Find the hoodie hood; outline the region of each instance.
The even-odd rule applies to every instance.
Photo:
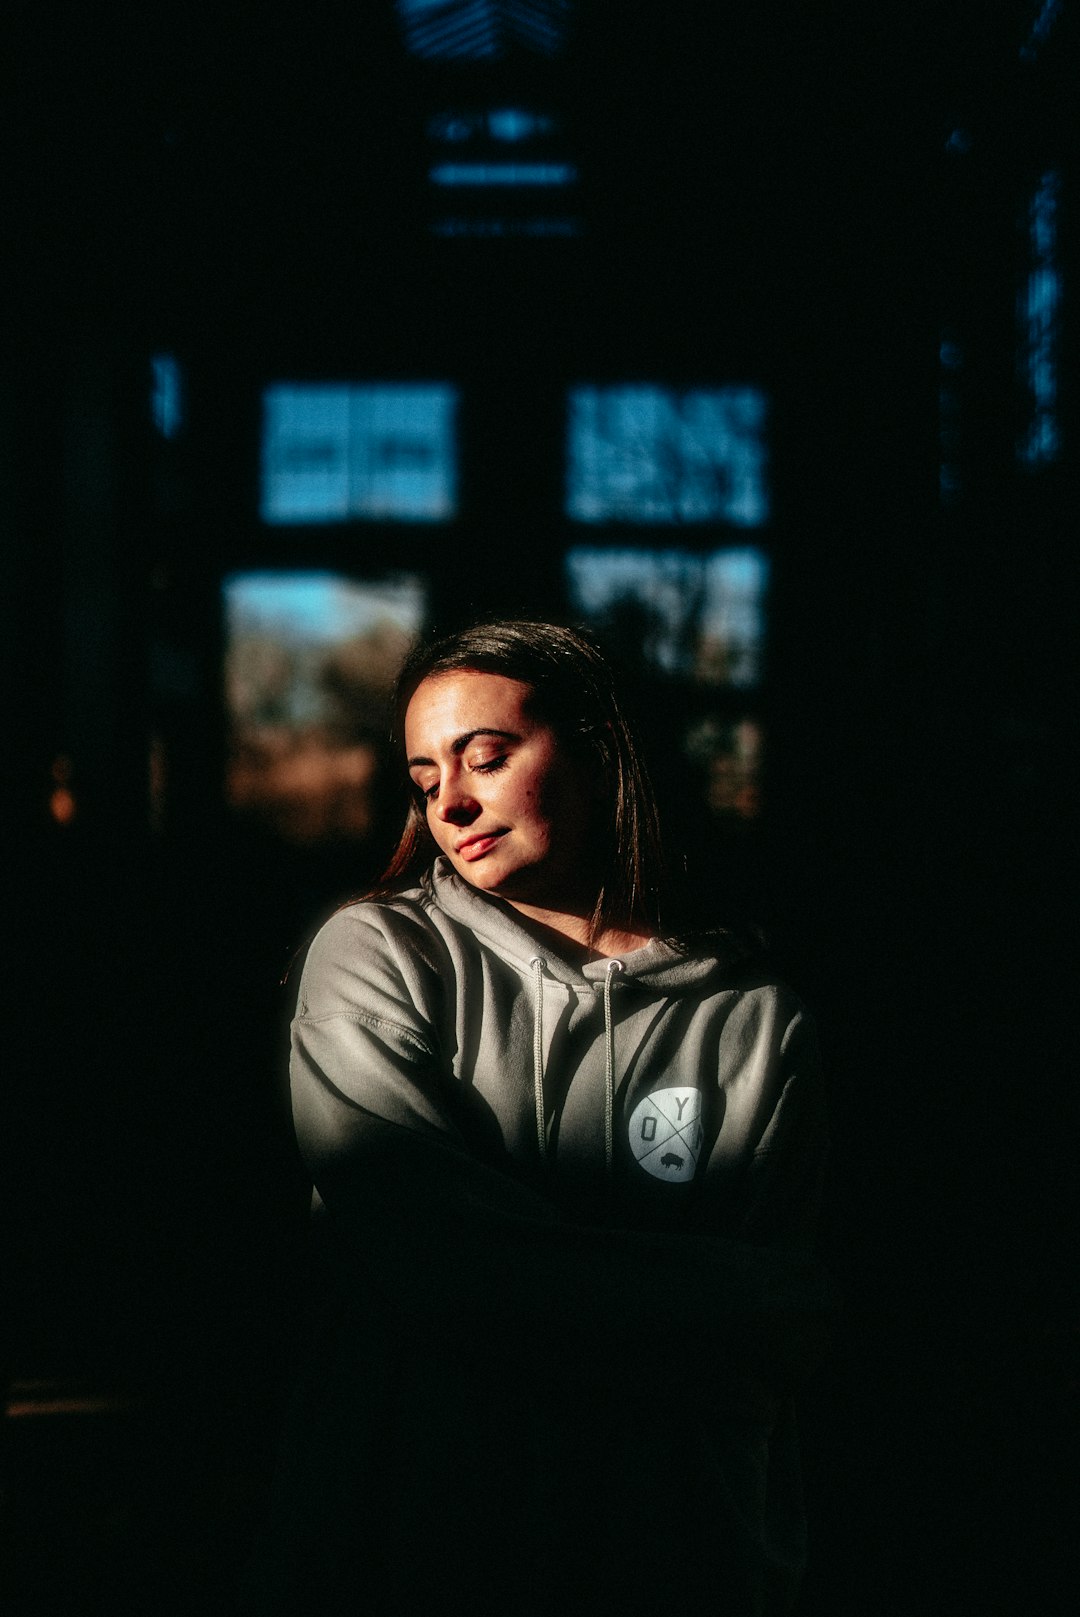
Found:
[[[510,904],[477,890],[459,877],[445,856],[436,861],[427,880],[430,898],[451,920],[465,926],[483,946],[532,979],[532,1074],[537,1153],[543,1168],[549,1162],[549,1103],[545,1093],[548,1038],[545,1034],[545,978],[577,995],[602,998],[604,1063],[603,1118],[605,1173],[610,1184],[614,1166],[615,1094],[619,1080],[612,995],[617,984],[620,997],[631,987],[673,1001],[709,993],[746,950],[720,934],[690,955],[661,938],[613,957],[603,957],[580,963],[570,959],[551,938],[536,938]]]
[[[542,940],[532,933],[511,905],[476,889],[459,877],[446,857],[439,856],[422,884],[446,915],[470,929],[481,942],[523,973],[529,973],[539,957],[548,976],[568,986],[599,988],[611,975],[611,959],[599,958],[582,963],[574,960],[547,936]],[[671,997],[702,991],[754,952],[743,940],[720,931],[694,939],[693,954],[660,937],[616,957],[619,979]]]
[[[621,956],[584,959],[580,948],[529,924],[512,906],[474,888],[440,858],[417,886],[388,899],[357,902],[336,913],[316,937],[305,966],[298,1009],[312,1061],[339,1025],[351,1028],[346,1043],[373,1046],[330,1081],[389,1123],[428,1130],[449,1102],[456,1130],[489,1160],[533,1181],[560,1206],[587,1218],[678,1222],[715,1177],[729,1185],[762,1145],[800,1033],[801,1007],[787,989],[762,977],[759,951],[722,932],[690,940],[656,939]],[[313,1109],[326,1105],[327,1083],[321,1077],[303,1092]],[[381,1089],[367,1064],[383,1046]]]

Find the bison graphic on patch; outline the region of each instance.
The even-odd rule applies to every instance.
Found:
[[[639,1165],[653,1177],[675,1183],[682,1183],[693,1179],[703,1139],[700,1090],[692,1088],[668,1088],[654,1091],[639,1102],[630,1118],[628,1129],[630,1147]]]

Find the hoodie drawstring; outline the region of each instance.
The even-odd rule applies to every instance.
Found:
[[[538,1150],[541,1164],[547,1166],[548,1147],[545,1117],[543,1083],[543,981],[545,962],[538,956],[529,962],[534,978],[533,1072],[535,1113]],[[603,998],[605,1033],[605,1166],[608,1179],[612,1177],[614,1153],[614,1030],[611,995],[614,977],[624,969],[620,960],[610,959],[607,964],[603,985]]]
[[[540,957],[534,957],[530,962],[534,975],[534,1029],[533,1054],[534,1098],[538,1147],[541,1164],[547,1166],[547,1141],[544,1110],[543,1079],[543,979],[545,963]]]
[[[605,1159],[607,1176],[610,1181],[613,1170],[614,1057],[614,1035],[611,998],[613,977],[622,971],[622,963],[616,959],[610,959],[606,967],[603,990],[606,1062],[605,1083]]]

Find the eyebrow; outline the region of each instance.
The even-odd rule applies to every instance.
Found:
[[[456,738],[451,745],[451,751],[455,756],[459,756],[476,736],[492,736],[519,743],[523,738],[518,733],[484,727],[478,727]],[[426,756],[415,756],[408,759],[408,768],[435,764],[435,760]]]

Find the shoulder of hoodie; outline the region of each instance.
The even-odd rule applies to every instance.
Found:
[[[350,1011],[360,993],[367,1000],[374,992],[396,1003],[405,1000],[431,1002],[457,974],[446,934],[470,931],[442,911],[429,883],[425,882],[387,897],[357,899],[343,905],[326,920],[306,947],[296,1009],[298,1017],[310,1018]],[[797,1028],[812,1032],[812,1020],[802,999],[779,975],[765,945],[752,933],[720,927],[670,941],[678,954],[715,959],[718,968],[701,997],[736,995],[754,1022],[761,1013],[788,1038]]]
[[[717,959],[720,969],[720,983],[724,989],[749,994],[760,993],[776,997],[795,1014],[812,1020],[812,1014],[801,994],[789,982],[768,941],[756,928],[718,925],[678,935],[668,940],[676,950],[689,956],[711,956]]]
[[[418,988],[434,987],[437,981],[445,979],[449,964],[445,943],[429,915],[430,903],[419,887],[387,898],[358,898],[343,905],[322,924],[303,952],[303,967],[300,975],[296,1014],[304,1019],[349,1011],[358,992],[383,994],[391,999],[415,999]]]
[[[739,1043],[762,1050],[770,1049],[780,1071],[801,1070],[805,1077],[821,1073],[821,1056],[816,1022],[811,1009],[789,981],[776,958],[767,936],[754,926],[721,926],[696,928],[671,940],[674,947],[690,956],[712,956],[720,966],[710,991],[728,1007],[724,1013],[727,1025]]]
[[[683,935],[675,945],[689,954],[708,954],[725,962],[714,984],[714,991],[725,1004],[725,1026],[738,1047],[756,1052],[764,1087],[777,1101],[792,1079],[794,1088],[817,1097],[811,1104],[821,1104],[822,1067],[816,1022],[801,995],[791,986],[779,966],[767,939],[754,928],[720,926]]]

